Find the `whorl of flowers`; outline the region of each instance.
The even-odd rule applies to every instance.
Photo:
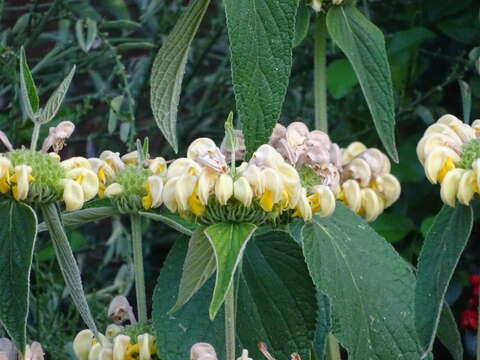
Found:
[[[88,159],[94,170],[97,175],[100,185],[99,196],[111,198],[119,210],[126,213],[131,212],[135,212],[144,209],[158,208],[162,203],[162,194],[164,182],[163,176],[167,166],[165,160],[161,157],[141,160],[137,151],[131,152],[120,157],[120,154],[110,151],[103,151],[99,158],[92,158]]]
[[[457,201],[467,206],[475,195],[479,193],[480,175],[480,120],[475,120],[471,126],[464,123],[453,115],[444,115],[435,123],[428,127],[417,146],[417,155],[425,170],[426,177],[432,184],[441,183],[440,195],[443,202],[454,207]]]
[[[150,334],[150,325],[137,323],[127,299],[121,295],[112,300],[108,312],[114,323],[109,325],[105,331],[105,335],[100,334],[99,339],[95,338],[93,333],[89,330],[82,330],[76,336],[73,342],[73,349],[77,360],[159,360],[157,352],[155,337]],[[127,320],[130,324],[124,325]]]
[[[175,160],[167,170],[167,180],[163,192],[164,204],[173,212],[177,212],[186,217],[196,217],[199,222],[208,224],[221,221],[252,222],[258,224],[268,221],[275,221],[280,216],[297,216],[309,220],[313,212],[318,212],[323,215],[328,215],[334,202],[333,195],[330,204],[320,200],[311,206],[306,189],[302,187],[298,172],[270,145],[262,145],[253,155],[249,162],[244,162],[237,168],[228,168],[224,155],[211,139],[201,138],[194,141],[188,148],[187,157]],[[311,195],[323,199],[325,189],[323,187]]]
[[[340,190],[337,194],[337,198],[341,201],[354,212],[362,216],[368,221],[374,221],[385,209],[393,204],[399,198],[401,190],[400,184],[397,178],[390,173],[391,166],[389,160],[386,155],[376,148],[368,148],[363,144],[359,142],[355,142],[350,144],[347,148],[342,149],[342,159],[343,163]]]
[[[39,152],[24,148],[14,149],[4,133],[0,133],[0,139],[9,151],[0,155],[0,196],[11,197],[18,201],[23,201],[30,203],[44,204],[54,202],[62,199],[65,203],[68,211],[80,209],[85,201],[89,200],[96,196],[99,186],[97,177],[91,169],[88,162],[85,158],[77,157],[62,161],[57,153],[65,144],[65,140],[69,138],[74,130],[74,126],[70,121],[60,122],[56,127],[51,127],[48,135],[43,144],[42,148]],[[47,153],[53,146],[54,152]]]

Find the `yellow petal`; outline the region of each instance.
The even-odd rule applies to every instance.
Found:
[[[140,360],[151,360],[152,350],[154,346],[154,338],[152,335],[148,334],[138,335],[137,341],[139,346],[140,356]]]
[[[165,159],[162,157],[157,157],[149,162],[149,168],[154,174],[159,175],[163,173],[167,168],[167,165]]]
[[[206,205],[208,202],[208,200],[214,189],[218,177],[218,173],[209,169],[203,169],[199,177],[198,182],[198,196],[202,204]]]
[[[123,192],[123,188],[120,184],[116,183],[114,183],[110,185],[105,189],[104,195],[109,198],[112,198],[116,196],[121,194]]]
[[[254,192],[256,197],[261,197],[265,190],[265,184],[266,180],[260,168],[255,165],[249,164],[245,170],[240,174],[245,177],[251,186]]]
[[[122,156],[121,159],[126,165],[137,166],[138,160],[138,151],[133,151]]]
[[[234,197],[241,202],[244,206],[248,207],[251,205],[253,197],[253,193],[252,189],[250,185],[245,177],[241,176],[235,181],[234,186]]]
[[[98,360],[113,360],[113,351],[111,348],[107,348],[103,347],[98,357]]]
[[[94,337],[93,333],[89,330],[83,330],[78,333],[75,338],[73,342],[73,349],[77,360],[88,360],[88,357],[91,347],[92,349]]]
[[[73,157],[71,158],[63,161],[59,164],[65,169],[70,170],[77,168],[83,168],[92,170],[91,169],[91,165],[89,161],[85,158],[81,157]]]
[[[425,172],[427,177],[431,183],[435,184],[443,179],[447,172],[455,168],[455,164],[459,162],[460,158],[456,152],[449,148],[445,147],[439,147],[432,150],[428,155],[425,162]]]
[[[342,150],[342,155],[343,163],[347,163],[351,161],[354,158],[366,150],[367,150],[367,148],[363,143],[359,142],[352,142],[347,148],[343,149]]]
[[[259,203],[263,210],[267,212],[268,212],[272,211],[274,202],[273,201],[273,195],[271,191],[267,189],[268,190],[265,190],[260,199]]]
[[[297,207],[293,215],[294,216],[301,217],[305,220],[308,221],[312,219],[312,209],[309,201],[306,195],[306,191],[307,190],[303,189],[298,201]]]
[[[457,197],[460,203],[464,205],[468,205],[473,198],[476,192],[478,192],[477,181],[475,173],[473,170],[468,170],[463,173],[458,185],[458,190]]]
[[[221,174],[217,180],[216,184],[215,185],[215,194],[216,198],[219,202],[222,205],[226,205],[229,199],[232,197],[233,193],[233,180],[231,176],[227,174]]]
[[[385,174],[381,176],[382,182],[382,189],[381,193],[385,200],[385,207],[389,207],[395,202],[397,201],[400,196],[401,190],[401,186],[397,178],[390,174]]]
[[[17,201],[25,200],[27,198],[29,189],[29,183],[31,178],[30,175],[32,171],[32,167],[25,165],[20,165],[15,167],[15,178],[16,185],[14,188],[14,196]]]
[[[194,190],[196,184],[197,178],[194,176],[189,174],[185,174],[180,176],[177,182],[175,190],[175,199],[178,205],[180,211],[185,211],[189,210],[188,199],[192,194]]]
[[[265,182],[265,188],[272,193],[272,200],[274,204],[278,203],[281,200],[282,196],[283,187],[282,180],[279,175],[278,171],[270,168],[267,168],[262,171]]]
[[[175,177],[168,180],[163,190],[163,201],[167,208],[172,212],[176,212],[178,208],[178,205],[175,196],[175,191],[176,187],[179,177]]]
[[[161,177],[156,175],[155,175],[148,177],[148,190],[151,198],[151,202],[150,207],[154,208],[158,208],[162,203],[163,181]]]
[[[172,163],[168,168],[167,173],[167,177],[170,178],[181,176],[186,174],[195,175],[199,175],[202,170],[199,164],[192,160],[187,158],[179,158]]]
[[[362,204],[361,208],[364,210],[364,217],[366,221],[370,222],[375,220],[382,212],[384,208],[383,201],[380,197],[373,189],[367,188],[361,190]]]
[[[129,344],[131,339],[129,336],[121,335],[117,335],[114,340],[113,351],[113,360],[125,360],[125,358]]]
[[[318,213],[321,217],[325,217],[330,215],[334,212],[336,203],[334,194],[328,186],[320,185],[314,187],[314,195],[316,195],[316,199],[318,207],[314,209],[314,213]]]
[[[88,357],[88,360],[98,360],[99,356],[100,353],[102,349],[102,345],[99,343],[95,343],[90,350]]]
[[[425,132],[424,136],[435,133],[440,133],[446,135],[450,138],[451,138],[457,143],[462,143],[462,139],[458,136],[456,132],[447,125],[438,123],[435,123],[428,127],[426,131]]]
[[[440,193],[442,201],[451,207],[455,207],[459,184],[461,178],[465,171],[466,170],[458,168],[452,170],[447,173],[441,185],[441,189]]]
[[[65,202],[67,211],[74,211],[82,208],[84,201],[84,193],[82,187],[76,182],[70,179],[63,179],[62,182],[64,188],[63,193],[63,201]]]
[[[344,195],[344,202],[347,207],[352,211],[356,213],[360,210],[361,204],[361,198],[360,187],[358,183],[354,180],[348,180],[342,184],[342,191]]]

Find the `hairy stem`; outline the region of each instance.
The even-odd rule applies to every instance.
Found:
[[[327,100],[326,83],[326,40],[327,36],[326,21],[326,15],[320,12],[316,17],[315,21],[314,36],[314,94],[315,116],[315,128],[328,134]]]
[[[226,295],[224,306],[225,306],[225,332],[226,354],[226,360],[235,360],[235,335],[236,331],[235,324],[235,319],[236,315],[235,308],[235,298],[234,283],[232,283]]]
[[[34,122],[34,127],[32,135],[31,144],[31,149],[32,151],[36,151],[41,125],[40,123]]]
[[[132,241],[133,253],[134,267],[136,291],[136,295],[139,323],[147,323],[147,309],[145,285],[144,273],[144,269],[142,249],[141,217],[138,215],[131,215],[131,223]]]
[[[40,206],[52,241],[54,250],[64,279],[73,301],[83,320],[91,331],[95,334],[95,337],[99,340],[97,328],[86,299],[82,284],[80,272],[73,254],[60,217],[59,211],[55,203],[47,204]]]

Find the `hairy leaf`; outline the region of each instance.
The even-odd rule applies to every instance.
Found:
[[[330,301],[333,321],[333,333],[352,358],[357,360],[376,359],[388,360],[397,358],[418,360],[420,355],[415,333],[413,314],[413,306],[415,278],[410,268],[388,243],[371,229],[365,221],[341,205],[337,205],[336,213],[328,218],[315,217],[303,227],[303,249],[309,270],[318,291],[327,295]]]
[[[24,48],[22,47],[20,51],[20,85],[23,103],[27,114],[31,120],[34,120],[36,114],[39,109],[39,100],[38,91],[35,84],[30,70],[27,62]]]
[[[37,230],[37,217],[32,208],[25,204],[13,201],[1,201],[0,206],[0,247],[2,251],[0,257],[0,282],[1,286],[0,297],[0,323],[5,329],[10,337],[15,343],[17,348],[23,351],[26,345],[26,329],[29,301],[30,283],[29,279]]]
[[[463,352],[462,339],[460,334],[458,330],[456,321],[448,304],[444,302],[439,322],[437,333],[438,338],[443,345],[448,349],[454,360],[463,360]]]
[[[210,0],[195,0],[192,3],[177,22],[174,28],[157,54],[153,64],[150,81],[151,91],[151,105],[154,117],[160,129],[167,140],[176,152],[178,152],[178,142],[176,132],[176,127],[179,99],[189,48],[209,4]]]
[[[160,221],[176,230],[185,235],[191,236],[198,227],[195,223],[189,221],[181,217],[180,215],[172,213],[167,210],[152,210],[147,212],[145,211],[140,211],[139,214],[140,215],[155,221]]]
[[[299,46],[303,41],[307,35],[309,30],[311,15],[311,10],[309,6],[308,6],[306,2],[300,1],[297,12],[295,26],[295,34],[293,43],[295,47]]]
[[[298,0],[257,1],[259,0],[224,0],[231,51],[232,77],[237,104],[237,108],[245,139],[247,150],[250,154],[262,144],[267,143],[274,127],[279,118],[287,87],[292,63],[292,47],[295,30],[295,18],[298,5]]]
[[[473,222],[473,212],[471,208],[459,204],[454,208],[445,205],[436,217],[433,224],[428,233],[423,245],[417,265],[417,283],[415,291],[415,322],[420,343],[426,353],[431,350],[436,333],[444,301],[444,297],[449,283],[471,233]]]
[[[354,6],[335,6],[330,9],[327,16],[327,25],[329,33],[335,42],[345,54],[351,63],[355,71],[374,121],[375,126],[385,148],[391,157],[398,162],[398,156],[396,148],[394,131],[395,123],[394,104],[391,75],[385,47],[384,37],[381,31],[358,11]]]

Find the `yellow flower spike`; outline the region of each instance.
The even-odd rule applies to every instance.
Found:
[[[122,332],[124,328],[121,326],[114,324],[109,324],[107,328],[105,334],[107,339],[111,340],[115,338],[115,336],[116,336]]]
[[[93,345],[94,337],[93,332],[89,330],[83,330],[78,333],[75,338],[73,342],[73,349],[77,360],[88,360],[89,352]]]
[[[477,182],[477,178],[473,170],[466,170],[460,179],[458,186],[457,198],[461,204],[468,206],[470,202],[478,191]]]
[[[194,161],[190,159],[184,158],[179,158],[172,163],[168,168],[167,173],[167,177],[170,178],[184,175],[184,174],[188,173],[191,175],[199,175],[202,171],[202,167]]]
[[[80,184],[84,193],[84,201],[88,201],[97,195],[99,188],[99,179],[95,173],[91,170],[84,168],[76,168],[66,173],[67,178],[74,180]]]
[[[260,168],[253,164],[249,164],[245,170],[241,172],[241,175],[245,177],[251,186],[253,190],[256,197],[261,197],[265,190],[265,184],[266,180],[263,173]]]
[[[121,335],[117,335],[114,340],[113,349],[113,360],[127,360],[126,356],[128,347],[129,347],[131,338],[129,336]]]
[[[313,188],[314,193],[308,197],[312,208],[312,213],[318,213],[321,217],[325,217],[330,215],[334,212],[336,203],[334,195],[332,191],[328,186],[322,185],[318,185]]]
[[[381,176],[382,181],[382,185],[379,189],[385,200],[385,207],[389,207],[395,202],[397,201],[400,196],[401,192],[401,186],[397,178],[390,174],[385,174]]]
[[[265,190],[261,197],[259,202],[261,207],[268,212],[272,211],[273,205],[278,203],[282,198],[283,187],[282,184],[281,179],[277,171],[270,168],[267,168],[262,172],[265,180]]]
[[[433,149],[428,155],[425,161],[425,172],[428,179],[431,183],[435,184],[442,181],[447,172],[455,168],[455,164],[459,162],[460,158],[458,154],[450,148],[444,147],[438,147],[440,148]]]
[[[84,192],[80,184],[73,180],[69,179],[63,179],[61,182],[64,188],[63,193],[63,201],[65,202],[67,211],[73,211],[81,209],[84,203]]]
[[[244,176],[240,176],[235,182],[233,186],[234,197],[239,201],[246,207],[248,207],[251,205],[253,197],[253,192],[251,187],[247,180]]]
[[[440,193],[442,201],[451,207],[455,207],[460,180],[465,171],[466,170],[458,168],[452,170],[447,173],[441,185],[441,189]]]
[[[111,348],[107,348],[103,347],[98,357],[98,360],[113,360],[113,351]]]
[[[86,158],[80,157],[73,157],[71,158],[63,161],[59,164],[65,169],[70,170],[78,168],[83,168],[91,170],[92,168],[90,163]]]
[[[123,188],[120,184],[116,183],[114,183],[110,185],[105,189],[105,194],[104,194],[107,198],[111,198],[121,194],[123,192]]]
[[[123,170],[125,167],[125,165],[121,159],[119,154],[118,152],[114,152],[107,150],[108,151],[104,151],[100,154],[99,158],[104,161],[116,172]]]
[[[363,143],[359,142],[353,142],[346,148],[342,150],[342,155],[343,163],[347,163],[354,159],[357,156],[366,150],[367,150],[367,148]]]
[[[366,221],[370,222],[375,220],[382,212],[384,208],[383,200],[380,197],[375,191],[369,188],[361,189],[361,210],[363,210],[363,214]]]
[[[154,175],[149,177],[145,187],[147,191],[147,195],[142,198],[142,204],[145,209],[154,208],[158,208],[162,203],[163,179],[158,176]]]
[[[24,165],[19,165],[14,168],[14,175],[10,179],[10,181],[15,184],[12,187],[12,191],[14,198],[18,201],[24,200],[27,198],[29,189],[29,182],[34,180],[31,175],[32,169],[30,166]]]
[[[348,208],[352,211],[356,213],[360,210],[361,204],[361,198],[360,187],[358,183],[354,180],[348,180],[343,183],[341,187],[342,189],[340,198]]]
[[[358,158],[354,158],[351,162],[346,165],[345,170],[351,173],[353,177],[360,182],[361,186],[366,187],[370,182],[372,175],[370,167],[368,163],[364,159]]]
[[[95,343],[91,348],[89,352],[88,359],[89,360],[98,360],[99,356],[100,353],[102,349],[102,345],[99,343]]]
[[[140,357],[139,360],[151,360],[151,356],[155,353],[152,350],[155,348],[154,343],[155,339],[152,335],[145,333],[147,334],[139,335],[137,338],[137,342],[139,346]]]
[[[218,173],[209,169],[204,169],[201,173],[198,180],[198,184],[196,193],[197,193],[199,199],[203,205],[207,205],[209,197],[213,191],[218,177]]]
[[[175,198],[175,191],[176,187],[179,177],[176,177],[169,179],[165,185],[163,191],[163,201],[166,207],[172,212],[176,212],[178,208],[178,205]]]
[[[297,206],[292,216],[295,217],[301,217],[305,220],[307,221],[311,220],[312,216],[312,209],[309,200],[306,195],[306,190],[302,188],[302,192],[297,204]]]
[[[157,157],[154,159],[149,161],[149,169],[156,175],[160,175],[164,173],[167,168],[167,165],[165,159],[162,157]]]
[[[180,176],[177,182],[175,189],[175,199],[177,203],[178,207],[180,211],[185,211],[189,210],[188,200],[194,191],[197,180],[195,176],[189,174],[185,174]]]
[[[233,185],[233,180],[231,176],[227,174],[221,174],[217,180],[217,181],[215,185],[215,195],[218,201],[221,205],[226,205],[228,201],[233,195],[234,186]]]

